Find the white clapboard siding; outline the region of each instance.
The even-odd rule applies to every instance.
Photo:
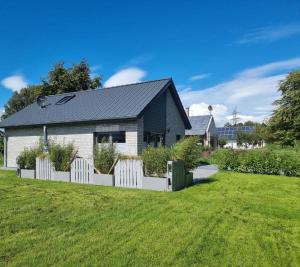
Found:
[[[71,182],[87,184],[91,184],[93,183],[93,179],[94,167],[88,160],[81,158],[77,158],[72,162],[71,167]]]
[[[142,188],[143,170],[143,164],[142,160],[128,159],[124,159],[126,160],[118,160],[114,169],[115,181],[115,186],[121,187],[138,188]]]
[[[46,157],[42,159],[40,158],[36,158],[36,179],[47,180],[52,180],[55,170],[53,166],[51,160]]]

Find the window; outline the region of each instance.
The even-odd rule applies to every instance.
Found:
[[[95,133],[96,139],[97,139],[97,143],[124,143],[126,142],[125,131],[121,131],[119,132],[106,132],[100,133],[102,132]]]
[[[114,143],[125,143],[125,131],[119,131],[121,132],[117,132],[111,133],[112,141]]]
[[[179,141],[181,139],[181,135],[176,135],[176,141]]]
[[[143,138],[145,143],[153,145],[155,147],[160,146],[165,144],[165,136],[166,135],[157,133],[149,132],[144,132]]]
[[[75,95],[68,95],[70,96],[66,96],[59,100],[56,104],[57,105],[62,105],[66,103],[75,97]]]
[[[97,143],[108,143],[110,138],[109,133],[96,133],[97,141]]]

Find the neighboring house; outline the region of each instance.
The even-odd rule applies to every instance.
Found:
[[[233,127],[219,127],[217,128],[218,136],[219,140],[222,139],[226,140],[226,145],[223,147],[227,148],[231,148],[235,149],[239,148],[237,144],[237,133],[240,132],[250,133],[254,131],[255,127],[253,126],[237,126]],[[249,146],[249,148],[252,148],[252,146]]]
[[[201,141],[201,144],[205,146],[213,148],[217,147],[218,142],[218,138],[215,124],[214,119],[212,115],[204,115],[202,116],[189,116],[189,119],[192,126],[192,129],[186,130],[185,133],[186,136],[199,136]]]
[[[190,129],[191,125],[183,107],[172,79],[157,80],[108,88],[61,94],[47,97],[47,104],[42,108],[36,103],[29,106],[0,122],[0,127],[5,129],[5,158],[4,163],[5,167],[17,167],[16,158],[24,149],[35,146],[43,135],[43,129],[46,125],[48,138],[60,143],[73,143],[78,150],[79,156],[89,159],[93,158],[94,146],[103,140],[114,143],[120,153],[128,155],[139,155],[148,144],[156,146],[160,143],[170,146],[174,144],[178,138],[185,136],[185,129]]]

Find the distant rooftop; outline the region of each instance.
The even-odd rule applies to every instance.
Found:
[[[185,134],[188,135],[204,135],[208,127],[212,115],[204,115],[200,116],[190,116],[189,119],[192,126],[192,129],[188,130],[186,130]]]

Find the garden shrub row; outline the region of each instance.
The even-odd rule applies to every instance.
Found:
[[[189,137],[179,140],[173,147],[169,148],[165,147],[161,147],[155,148],[150,146],[144,149],[142,156],[143,161],[145,170],[145,174],[148,176],[153,176],[162,177],[166,173],[167,169],[167,161],[172,160],[179,160],[183,162],[186,174],[188,173],[193,169],[199,165],[199,159],[204,148],[198,145],[198,137]]]
[[[226,149],[222,149],[215,152],[212,157],[212,162],[218,165],[220,169],[224,170],[228,170],[247,173],[264,174],[277,175],[296,176],[300,176],[300,159],[299,154],[295,151],[284,151],[265,149],[239,150]]]
[[[52,162],[56,171],[70,171],[70,166],[71,162],[76,156],[77,152],[73,144],[57,144],[53,141],[49,141],[49,157]],[[35,147],[29,148],[25,148],[20,154],[17,159],[17,163],[20,169],[36,169],[36,158],[38,157],[42,158],[46,156],[43,149],[43,142],[42,141]]]

